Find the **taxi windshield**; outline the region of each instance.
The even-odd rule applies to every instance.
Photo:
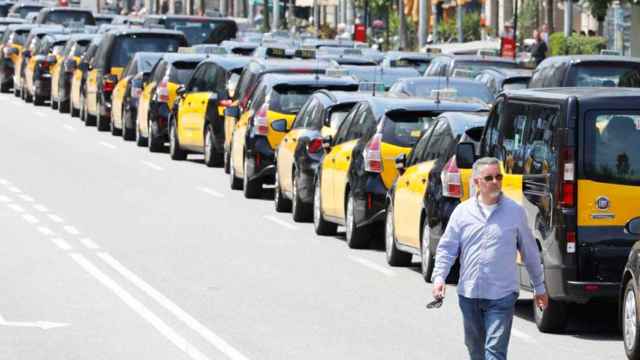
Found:
[[[587,140],[585,144],[585,172],[589,178],[605,182],[627,184],[640,185],[640,112],[628,113],[612,113],[593,113],[587,124]]]
[[[382,141],[389,144],[404,147],[411,147],[415,145],[422,135],[423,130],[427,129],[430,124],[434,121],[438,114],[431,112],[397,111],[387,112],[384,122],[382,136]]]
[[[181,43],[180,39],[176,37],[170,37],[159,35],[157,36],[132,36],[120,37],[114,46],[111,57],[111,67],[124,67],[128,63],[130,58],[137,52],[176,52]]]
[[[517,69],[521,67],[517,63],[497,61],[456,61],[454,67],[454,77],[457,70],[459,77],[467,77],[472,79],[476,77],[481,71],[488,69]]]
[[[581,64],[575,67],[570,76],[570,80],[571,86],[584,87],[640,87],[640,64],[632,63],[616,63],[614,66],[609,63],[595,64],[587,64]]]
[[[166,19],[166,28],[175,30],[182,31],[187,39],[188,43],[192,45],[205,43],[212,33],[217,29],[221,22],[212,20],[184,19]]]

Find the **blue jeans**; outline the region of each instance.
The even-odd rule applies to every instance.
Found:
[[[494,300],[482,299],[470,299],[459,295],[459,303],[463,316],[465,341],[471,360],[503,360],[507,358],[507,353],[516,301],[518,297],[518,293],[513,293],[502,298]]]

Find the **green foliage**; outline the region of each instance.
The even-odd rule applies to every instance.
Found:
[[[469,41],[480,40],[480,14],[477,12],[469,12],[464,14],[463,19],[463,34],[465,42]],[[438,29],[439,39],[443,41],[448,41],[450,40],[457,41],[457,22],[455,18],[451,18],[446,21],[443,21],[438,24]]]
[[[550,52],[551,56],[564,55],[596,54],[599,54],[601,50],[606,48],[607,44],[607,40],[603,37],[592,37],[573,35],[566,39],[562,32],[557,32],[550,35],[549,42]]]
[[[525,0],[522,5],[519,11],[518,18],[518,33],[520,39],[531,38],[533,37],[533,32],[536,28],[536,20],[539,16],[538,12],[539,12],[538,4],[538,0]]]

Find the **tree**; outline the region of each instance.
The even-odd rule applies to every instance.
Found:
[[[591,15],[598,21],[598,35],[602,37],[604,26],[603,24],[607,14],[607,11],[613,0],[585,0],[589,7]]]
[[[533,32],[538,26],[537,22],[538,18],[538,0],[525,0],[522,4],[522,6],[519,11],[518,18],[519,19],[518,26],[519,39],[531,38]]]

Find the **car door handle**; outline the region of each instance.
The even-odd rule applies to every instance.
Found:
[[[191,102],[187,102],[187,105],[190,106],[191,106]]]
[[[337,159],[333,158],[330,160],[334,163],[337,161],[335,160]]]
[[[405,181],[405,185],[409,186],[410,185],[410,181],[406,180],[408,181]]]
[[[422,178],[421,181],[423,184],[426,183],[426,178]]]
[[[292,141],[293,142],[295,142],[293,143],[297,142],[297,139],[293,138]]]
[[[347,161],[350,160],[350,156],[347,156],[346,159]]]
[[[201,104],[204,105],[205,103],[205,101],[201,101]]]
[[[286,139],[285,137],[284,142],[287,143],[288,141],[287,137]]]

